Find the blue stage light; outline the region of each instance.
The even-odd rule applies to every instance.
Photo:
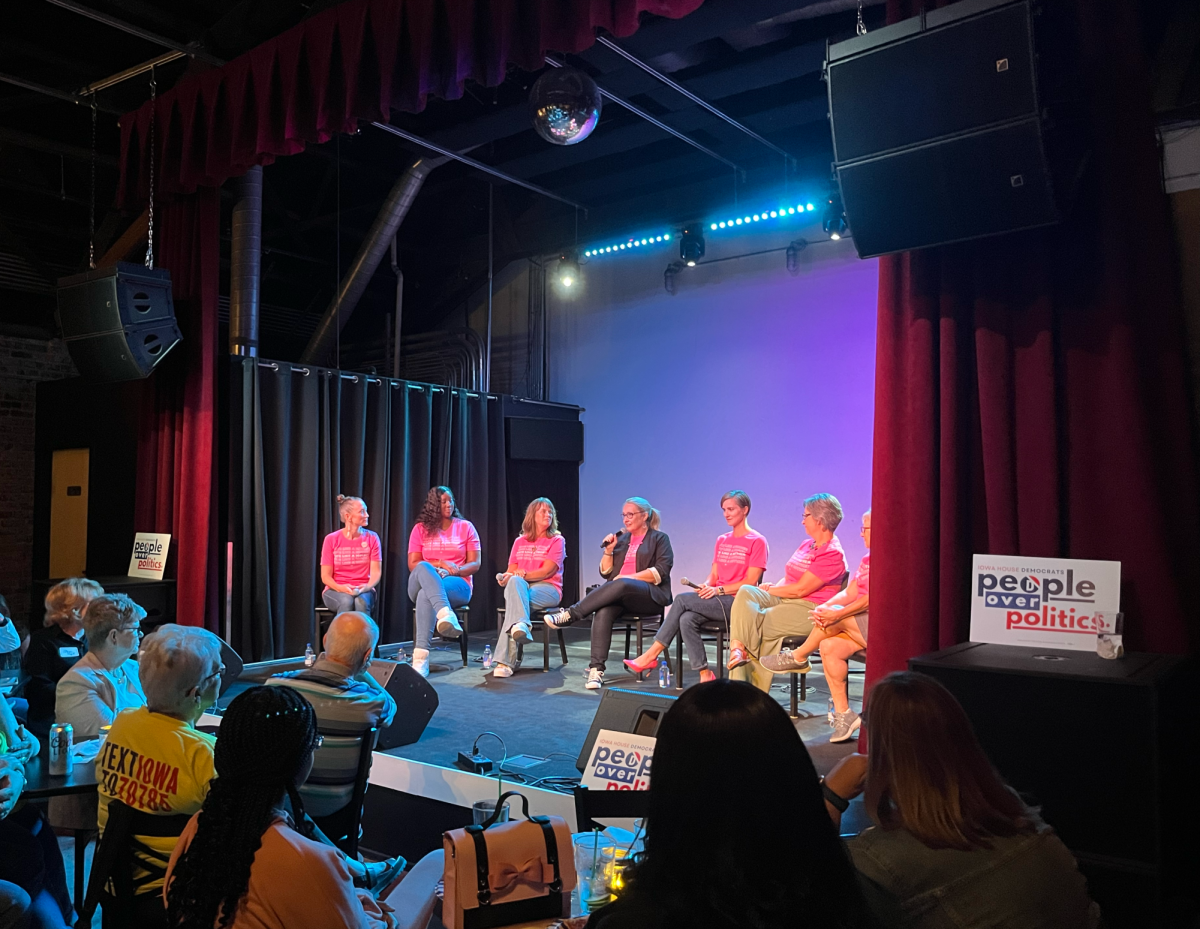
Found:
[[[806,207],[807,211],[812,211],[815,209],[814,208],[813,204],[809,203]]]
[[[788,213],[791,214],[795,214],[796,211],[794,207],[789,207],[788,209]]]
[[[769,215],[773,218],[777,218],[778,216],[778,212],[774,210],[773,209]]]

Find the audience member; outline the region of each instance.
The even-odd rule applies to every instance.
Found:
[[[214,737],[197,731],[193,725],[218,698],[221,678],[220,639],[206,630],[166,623],[145,639],[140,658],[140,678],[148,704],[119,713],[95,763],[99,797],[98,824],[102,833],[106,824],[109,800],[119,800],[137,810],[159,815],[192,814],[200,809],[212,778]],[[135,836],[138,865],[134,874],[138,926],[161,925],[165,916],[159,894],[167,864],[177,840],[174,836],[140,836]]]
[[[603,684],[607,658],[611,647],[613,623],[624,614],[660,615],[672,601],[670,574],[673,564],[673,552],[669,536],[659,530],[662,515],[641,496],[626,499],[622,509],[624,531],[606,536],[602,542],[603,550],[599,571],[606,582],[573,605],[546,615],[546,623],[553,628],[561,628],[592,615],[590,662],[585,687],[597,691]]]
[[[21,635],[11,615],[11,610],[5,597],[0,593],[0,655],[6,655],[19,650],[21,643]],[[0,921],[0,929],[3,929],[3,923]]]
[[[867,915],[851,865],[827,814],[813,763],[787,714],[770,696],[742,683],[719,680],[690,687],[665,714],[657,733],[643,856],[632,867],[622,896],[590,916],[587,929],[655,929],[659,927],[703,927],[716,929],[792,929],[799,925],[831,929],[868,925]],[[765,826],[755,823],[762,815],[776,816],[779,822]]]
[[[24,670],[28,676],[23,693],[28,702],[28,725],[40,736],[45,737],[54,716],[57,681],[88,651],[82,618],[89,602],[105,592],[98,583],[87,578],[75,577],[56,583],[47,593],[44,602],[45,609],[44,628],[32,633],[24,661]]]
[[[431,909],[436,880],[441,877],[440,850],[416,867],[433,875],[416,895],[408,877],[381,903],[368,891],[355,888],[344,858],[334,849],[312,838],[299,790],[313,766],[314,755],[321,743],[315,710],[296,689],[283,686],[259,686],[237,695],[224,715],[215,760],[217,776],[200,812],[189,822],[169,863],[165,897],[172,929],[330,929],[334,927],[392,929],[397,913],[419,915],[410,925],[425,924]]]
[[[896,671],[873,686],[866,711],[871,747],[870,756],[849,755],[826,777],[825,786],[835,795],[826,805],[832,820],[839,824],[842,803],[865,790],[864,804],[875,825],[848,842],[850,854],[865,884],[868,900],[880,919],[912,929],[940,929],[950,925],[967,929],[1094,929],[1101,924],[1099,907],[1092,902],[1073,856],[1049,826],[1006,785],[987,759],[961,706],[945,687],[925,674]]]
[[[528,504],[521,528],[521,533],[513,543],[506,571],[497,577],[497,581],[504,590],[505,616],[503,627],[498,636],[492,671],[494,679],[511,677],[518,666],[518,644],[531,639],[530,610],[551,608],[561,603],[565,552],[565,541],[558,528],[557,515],[553,502],[545,497],[538,497]]]
[[[376,594],[375,589],[382,577],[382,551],[379,536],[368,528],[369,514],[365,502],[361,497],[337,495],[336,502],[343,527],[327,535],[322,543],[321,564],[321,577],[325,586],[322,596],[325,606],[336,614],[347,611],[356,610],[370,615],[373,611]]]
[[[803,528],[809,537],[793,554],[785,566],[785,577],[774,585],[744,586],[740,588],[732,606],[730,651],[728,663],[732,679],[750,682],[763,691],[769,690],[773,675],[759,664],[759,657],[778,653],[784,637],[791,635],[808,635],[813,628],[812,610],[838,593],[846,573],[845,554],[835,532],[843,517],[842,507],[834,495],[821,493],[804,500]]]
[[[408,594],[414,605],[415,624],[412,668],[424,677],[428,676],[431,639],[435,624],[437,633],[444,638],[459,638],[463,631],[454,609],[469,604],[473,591],[472,575],[481,567],[481,541],[475,526],[460,515],[450,487],[436,486],[430,489],[408,542]]]
[[[145,610],[124,593],[101,595],[89,603],[83,618],[88,646],[88,652],[60,678],[56,688],[55,721],[72,725],[76,742],[96,738],[101,727],[112,724],[116,715],[125,709],[145,705],[146,699],[139,677],[139,665],[134,659],[141,642],[141,622],[146,616]]]

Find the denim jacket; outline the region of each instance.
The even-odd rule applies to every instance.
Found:
[[[972,850],[931,849],[904,829],[871,828],[846,843],[861,878],[869,904],[883,925],[919,929],[1096,929],[1101,925],[1099,907],[1089,899],[1085,880],[1078,869],[1074,857],[1049,826],[1038,820],[1034,833],[991,839],[993,848]]]

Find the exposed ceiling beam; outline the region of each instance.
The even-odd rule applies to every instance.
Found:
[[[212,64],[221,65],[223,61],[207,52],[197,42],[185,43],[174,40],[89,7],[74,0],[46,0],[46,2],[88,18],[156,45],[177,51]]]
[[[90,162],[93,156],[92,151],[86,148],[70,145],[47,139],[17,130],[0,126],[0,142],[50,154],[58,155],[84,162]],[[95,152],[96,165],[117,168],[117,157],[99,152]]]
[[[0,72],[0,82],[8,84],[43,95],[81,106],[91,106],[91,100],[73,92],[65,91],[25,79],[19,76]],[[120,111],[103,104],[97,103],[97,109],[109,114],[118,116],[123,115]]]

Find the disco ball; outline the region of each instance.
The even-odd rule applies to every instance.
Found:
[[[557,145],[571,145],[587,139],[598,123],[602,107],[602,98],[596,83],[586,74],[574,68],[564,67],[548,71],[537,80],[530,92],[530,109],[534,128],[547,141]]]

